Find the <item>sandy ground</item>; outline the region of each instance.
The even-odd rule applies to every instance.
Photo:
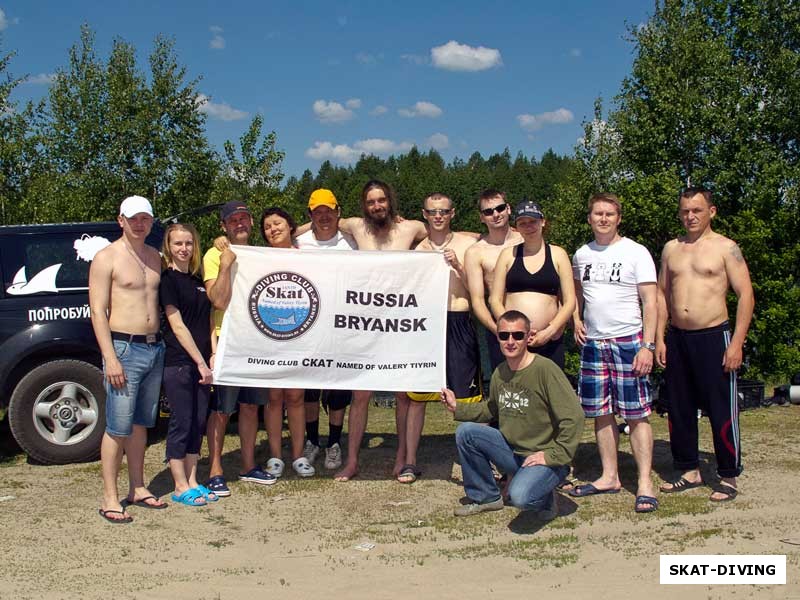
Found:
[[[745,469],[739,498],[728,504],[710,504],[708,487],[661,498],[661,510],[651,515],[634,515],[635,473],[627,439],[623,439],[621,463],[624,491],[617,495],[575,499],[559,497],[560,517],[545,526],[515,508],[458,520],[451,512],[463,494],[452,435],[453,425],[438,405],[431,408],[419,460],[425,476],[414,485],[401,485],[388,478],[396,447],[389,409],[372,408],[361,477],[347,484],[334,483],[327,473],[307,481],[288,476],[269,489],[234,481],[238,468],[237,437],[227,436],[226,473],[232,480],[233,496],[201,509],[174,505],[161,512],[131,507],[132,525],[109,525],[97,515],[101,484],[98,463],[50,467],[30,464],[12,449],[0,456],[0,519],[6,558],[0,581],[0,599],[116,598],[227,599],[259,597],[284,598],[548,598],[552,597],[739,598],[800,598],[800,547],[779,540],[800,537],[800,455],[800,406],[775,407],[742,413]],[[663,586],[659,584],[659,554],[786,554],[787,586]],[[146,474],[152,478],[151,490],[162,496],[171,493],[171,479],[162,462],[164,441],[148,448]],[[576,476],[591,480],[600,471],[589,421],[576,461]],[[665,421],[655,416],[657,477],[668,478],[672,475]],[[712,460],[709,432],[703,425],[702,457]],[[266,441],[260,432],[258,458],[266,461]],[[355,549],[364,542],[375,544],[370,551]],[[119,491],[125,491],[123,471]]]

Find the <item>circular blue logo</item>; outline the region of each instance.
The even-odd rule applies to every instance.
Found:
[[[249,295],[248,304],[250,316],[257,328],[269,338],[279,341],[286,341],[300,336],[313,326],[319,313],[319,295],[314,285],[302,275],[291,272],[282,271],[268,274],[254,285]]]

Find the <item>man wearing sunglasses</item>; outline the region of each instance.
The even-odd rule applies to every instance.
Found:
[[[422,214],[428,224],[429,235],[416,247],[416,251],[439,252],[450,267],[446,347],[446,374],[447,386],[452,389],[460,402],[478,402],[482,397],[479,373],[479,352],[476,334],[471,321],[469,297],[463,263],[466,250],[476,242],[472,234],[451,231],[451,222],[455,214],[452,200],[444,194],[436,193],[427,197],[423,202]],[[425,393],[409,392],[397,396],[398,437],[399,441],[395,468],[400,468],[397,478],[400,483],[413,483],[422,472],[416,467],[417,452],[424,424],[427,401],[439,401],[439,393]]]
[[[486,341],[488,346],[490,366],[493,371],[503,361],[503,357],[496,339],[496,327],[494,319],[487,305],[487,298],[494,276],[494,271],[499,255],[504,248],[523,242],[521,235],[509,226],[510,207],[506,200],[505,193],[492,189],[487,189],[481,193],[478,203],[481,222],[487,226],[488,233],[468,249],[465,255],[464,268],[466,272],[472,310],[477,318],[486,329]]]
[[[506,489],[509,503],[519,509],[537,511],[539,520],[550,521],[558,515],[555,489],[567,474],[580,440],[584,416],[569,382],[559,367],[547,358],[530,352],[528,348],[532,335],[529,319],[520,311],[509,311],[499,316],[496,327],[501,350],[506,359],[492,374],[489,399],[475,403],[457,403],[452,389],[442,389],[441,400],[457,421],[465,421],[456,430],[456,443],[460,460],[467,502],[453,509],[456,516],[466,516],[503,509],[504,503],[491,464],[509,478]],[[481,425],[493,419],[499,421],[499,429]]]

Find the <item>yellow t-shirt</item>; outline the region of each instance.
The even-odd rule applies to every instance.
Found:
[[[204,282],[218,278],[220,264],[221,252],[214,247],[211,247],[204,255],[203,260]],[[214,309],[214,318],[217,336],[221,335],[221,329],[225,311]]]

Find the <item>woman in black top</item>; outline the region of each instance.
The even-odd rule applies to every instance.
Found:
[[[196,469],[207,415],[212,373],[208,363],[213,355],[216,347],[215,327],[210,304],[200,274],[201,266],[198,234],[193,226],[185,224],[173,224],[166,229],[162,250],[162,259],[164,266],[159,289],[160,301],[166,318],[165,335],[166,352],[163,385],[171,409],[166,448],[170,469],[176,485],[171,500],[190,506],[201,506],[218,499],[215,494],[196,481]]]
[[[497,261],[489,300],[490,308],[497,320],[506,310],[520,310],[530,319],[533,336],[528,343],[532,351],[552,359],[563,369],[564,361],[563,332],[574,311],[576,299],[571,263],[568,255],[562,248],[545,243],[543,233],[546,222],[539,206],[531,201],[522,201],[516,208],[515,227],[523,237],[523,243],[503,250]]]

